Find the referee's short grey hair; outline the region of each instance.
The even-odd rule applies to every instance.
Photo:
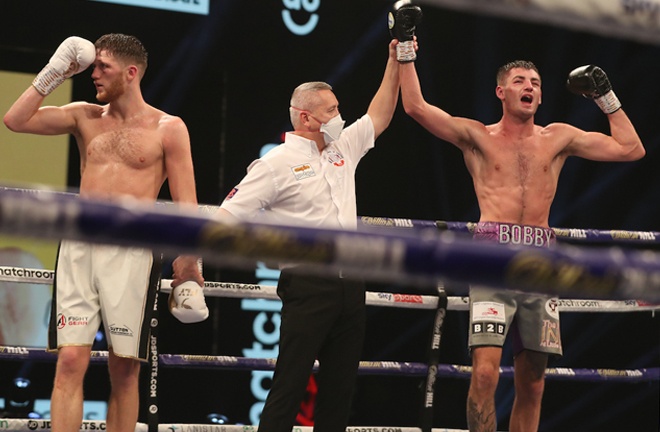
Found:
[[[332,86],[327,83],[319,81],[314,81],[301,84],[294,89],[290,102],[290,117],[292,125],[296,128],[298,127],[299,119],[298,113],[301,111],[312,111],[318,105],[319,101],[317,96],[317,92],[323,90],[332,90]]]

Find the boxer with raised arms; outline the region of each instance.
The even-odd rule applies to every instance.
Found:
[[[568,75],[568,90],[594,100],[608,118],[611,134],[584,131],[566,123],[553,123],[546,126],[535,125],[534,116],[542,100],[541,77],[535,65],[528,61],[513,61],[501,67],[497,73],[495,94],[502,104],[503,115],[497,123],[486,125],[476,120],[453,116],[424,100],[414,61],[400,62],[401,94],[405,111],[433,135],[456,146],[462,151],[467,169],[471,174],[481,214],[474,238],[504,243],[520,243],[543,247],[553,244],[555,234],[549,227],[549,212],[556,192],[559,175],[567,157],[574,156],[599,161],[635,161],[645,156],[645,150],[635,129],[619,102],[605,73],[599,67],[590,65],[577,68]],[[498,381],[503,342],[510,333],[514,343],[514,364],[515,398],[509,424],[511,432],[529,432],[538,430],[547,361],[550,354],[562,354],[556,300],[543,294],[530,294],[473,286],[470,290],[470,323],[469,342],[473,365],[467,404],[467,418],[469,431],[496,431],[495,391]]]

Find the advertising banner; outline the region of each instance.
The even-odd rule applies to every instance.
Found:
[[[420,0],[419,3],[439,6],[469,12],[474,12],[500,16],[508,18],[549,24],[610,37],[629,39],[645,43],[660,44],[660,0],[492,0]]]

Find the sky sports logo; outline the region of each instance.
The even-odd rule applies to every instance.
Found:
[[[209,15],[209,0],[92,0],[103,2],[142,7],[180,12],[204,15]]]

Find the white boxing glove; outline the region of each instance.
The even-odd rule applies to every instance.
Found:
[[[197,283],[193,281],[187,281],[173,288],[169,296],[168,303],[170,311],[175,318],[184,323],[195,323],[203,321],[209,316],[209,311],[205,302],[205,298],[203,292],[203,288]]]
[[[96,55],[96,50],[93,43],[85,39],[76,36],[72,36],[64,40],[50,59],[48,63],[35,78],[32,84],[41,95],[46,96],[49,94],[66,79],[85,70],[95,61]]]

